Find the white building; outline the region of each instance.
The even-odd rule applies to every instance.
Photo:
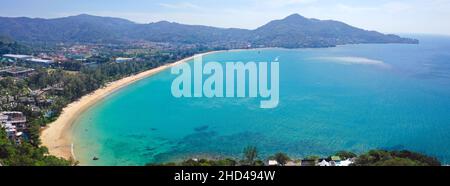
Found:
[[[342,161],[336,162],[336,166],[349,166],[354,163],[351,159],[346,159],[348,160],[344,160]]]
[[[36,63],[45,65],[49,65],[54,63],[54,61],[50,59],[48,59],[36,58],[30,55],[24,55],[10,54],[6,54],[2,56],[5,58],[10,59],[11,59],[15,61],[24,61]]]
[[[115,59],[115,62],[119,63],[128,62],[133,60],[133,58],[127,58],[119,57]]]
[[[3,57],[6,58],[12,59],[15,60],[29,60],[33,58],[32,56],[28,55],[24,55],[8,54],[4,54]]]
[[[26,123],[26,118],[23,114],[22,112],[1,112],[0,115],[0,128],[4,130],[7,134],[8,138],[14,141],[18,144],[20,144],[23,133],[22,131],[26,129],[27,128]]]
[[[329,162],[328,163],[325,159],[323,160],[316,165],[320,166],[331,166]]]
[[[280,164],[275,160],[269,160],[268,162],[268,166],[277,166]]]
[[[34,58],[26,60],[34,63],[44,64],[46,65],[55,63],[54,62],[54,61],[50,59],[43,59],[37,58]]]

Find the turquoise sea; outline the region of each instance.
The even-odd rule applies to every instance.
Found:
[[[327,156],[339,150],[347,150],[359,153],[376,148],[391,149],[405,149],[422,152],[437,157],[445,163],[450,163],[450,37],[424,36],[412,36],[421,40],[420,45],[396,44],[368,44],[339,46],[334,48],[310,49],[265,49],[214,53],[205,57],[203,61],[233,62],[272,61],[278,57],[280,64],[280,103],[276,109],[259,109],[259,99],[251,98],[174,98],[171,93],[171,82],[177,77],[168,70],[149,78],[140,81],[112,94],[80,116],[73,129],[74,139],[74,150],[76,157],[82,164],[95,165],[143,165],[147,163],[158,163],[183,159],[191,157],[217,157],[228,156],[240,158],[244,147],[251,145],[257,145],[261,159],[277,152],[287,152],[290,156],[299,158],[311,155]],[[101,158],[97,161],[92,160],[93,156]]]

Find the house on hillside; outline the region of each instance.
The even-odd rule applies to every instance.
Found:
[[[27,130],[27,122],[26,118],[22,112],[15,112],[10,111],[6,112],[1,112],[0,115],[0,128],[2,128],[6,133],[9,139],[13,141],[17,144],[20,144],[25,130]]]
[[[9,76],[10,77],[14,77],[21,78],[26,77],[32,73],[33,71],[34,73],[34,69],[29,68],[19,67],[7,66],[9,67],[6,67],[0,68],[0,76],[4,76],[5,77]]]

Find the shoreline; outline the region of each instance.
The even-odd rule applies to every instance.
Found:
[[[59,117],[53,122],[47,125],[41,132],[40,138],[43,146],[47,147],[49,151],[49,154],[69,160],[70,159],[77,161],[73,152],[72,133],[72,128],[78,117],[88,109],[111,94],[123,88],[136,82],[154,75],[169,68],[188,61],[198,56],[203,56],[219,52],[221,51],[210,51],[185,58],[181,60],[152,69],[133,75],[111,82],[101,88],[96,90],[93,92],[82,97],[78,100],[67,105],[62,111]]]

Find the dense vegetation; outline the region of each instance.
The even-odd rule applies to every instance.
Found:
[[[10,38],[4,36],[0,36],[0,56],[4,54],[13,53],[29,53],[30,51],[30,49],[29,48],[19,44]]]
[[[387,35],[372,31],[369,31],[357,28],[338,21],[326,20],[326,21],[315,19],[308,19],[297,14],[294,14],[282,20],[275,20],[253,31],[250,37],[253,45],[262,45],[272,47],[297,48],[310,47],[331,47],[344,44],[371,43],[417,43],[417,40],[401,38],[395,35]]]
[[[37,147],[29,143],[24,143],[20,145],[14,145],[6,136],[5,132],[2,130],[0,130],[0,164],[6,166],[12,165],[13,166],[68,166],[73,164],[73,162],[51,156],[49,156],[47,148],[43,147]]]
[[[387,35],[372,31],[368,31],[353,27],[339,21],[323,21],[315,19],[308,19],[296,14],[281,20],[273,21],[255,30],[235,29],[227,29],[202,26],[186,25],[164,21],[147,24],[138,24],[123,19],[85,15],[73,16],[64,18],[52,19],[6,18],[0,18],[0,35],[8,35],[19,41],[32,42],[77,42],[100,43],[116,43],[143,40],[154,42],[185,43],[206,45],[211,48],[217,47],[232,48],[245,48],[250,44],[257,47],[281,47],[290,48],[313,47],[329,47],[343,44],[366,43],[417,43],[417,40],[402,38],[395,35]]]
[[[338,157],[342,160],[353,159],[354,163],[350,166],[441,166],[441,162],[435,158],[418,153],[404,150],[400,151],[372,150],[364,154],[358,156],[354,153],[346,151],[342,151],[335,153],[335,154],[324,159],[331,162],[333,156]],[[147,164],[147,166],[160,166],[158,165],[167,166],[262,166],[266,165],[264,160],[258,159],[258,150],[254,146],[250,146],[244,149],[242,159],[227,158],[223,159],[190,159],[179,162],[172,162],[161,164]],[[289,161],[296,162],[301,162],[301,160],[295,160],[284,153],[277,153],[269,157],[265,160],[276,160],[280,166],[286,165]],[[320,156],[310,156],[303,159],[304,160],[319,162]]]
[[[394,151],[376,150],[372,150],[367,153],[360,155],[356,160],[355,165],[360,166],[439,166],[442,164],[435,158],[431,157],[418,153],[407,151]]]

